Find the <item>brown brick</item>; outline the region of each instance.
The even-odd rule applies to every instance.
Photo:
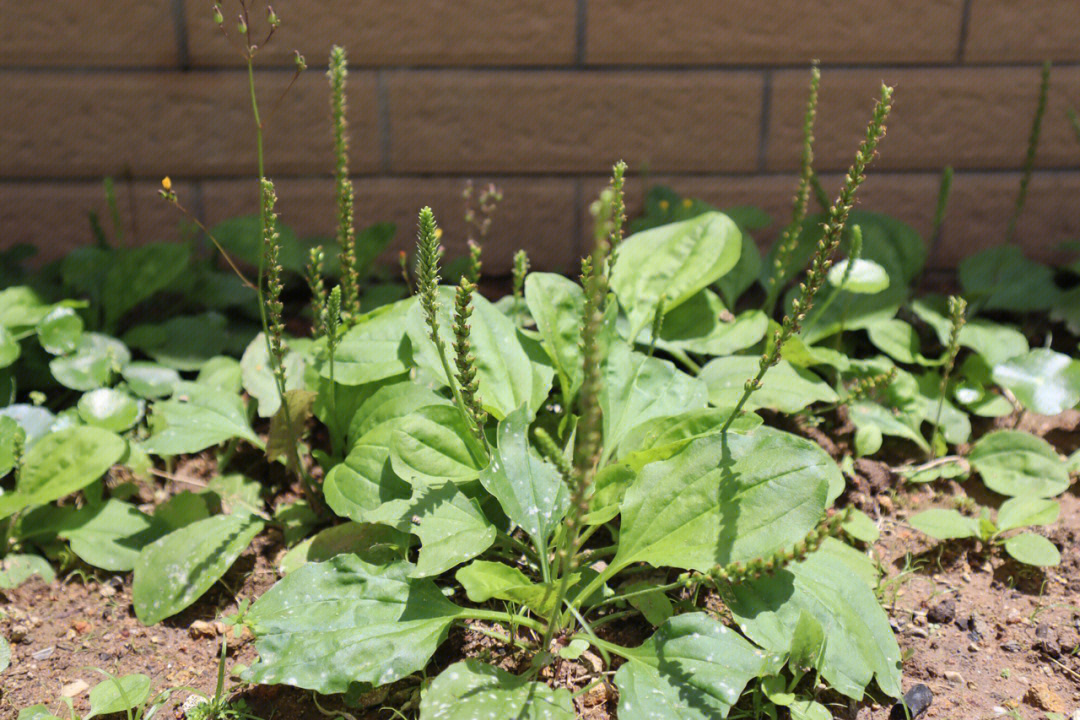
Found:
[[[209,73],[115,73],[81,74],[4,72],[5,99],[0,108],[0,176],[25,178],[46,177],[98,177],[130,170],[136,177],[254,174],[254,132],[245,74],[237,72]],[[332,172],[332,159],[326,79],[314,74],[302,77],[271,118],[270,109],[292,75],[276,72],[263,74],[258,83],[267,130],[266,151],[268,174]],[[354,73],[350,87],[354,169],[362,173],[379,165],[375,101],[375,83],[372,74]]]
[[[1057,61],[1080,60],[1080,6],[1071,0],[973,0],[971,4],[968,37],[963,56],[966,62],[1040,62],[1047,59]]]
[[[571,63],[575,56],[576,0],[339,0],[335,2],[312,2],[308,0],[278,0],[272,4],[283,23],[258,61],[281,64],[291,64],[294,50],[299,50],[313,66],[325,65],[332,44],[343,45],[349,52],[350,63],[361,65],[522,65]],[[237,64],[239,57],[213,24],[206,0],[185,0],[192,62],[197,65]],[[237,4],[234,0],[223,4],[228,12],[226,29],[234,33]],[[263,16],[253,25],[265,34]]]
[[[498,206],[489,237],[484,246],[484,272],[491,276],[506,275],[512,264],[512,255],[520,248],[528,249],[534,270],[573,270],[575,257],[575,182],[569,179],[506,179],[497,182],[504,192],[504,202]],[[387,178],[356,179],[356,223],[361,227],[380,221],[393,221],[399,226],[394,244],[383,260],[395,262],[398,250],[414,250],[417,213],[425,204],[431,206],[444,233],[443,240],[449,261],[464,254],[467,228],[463,220],[463,178]],[[298,229],[302,235],[333,236],[336,223],[333,186],[330,180],[283,180],[277,185],[281,221]],[[257,212],[256,199],[250,184],[233,181],[212,181],[205,183],[203,196],[208,218],[213,223],[235,215]],[[477,177],[477,185],[486,181]]]
[[[23,183],[0,182],[0,251],[22,244],[31,244],[39,248],[32,264],[39,265],[62,257],[73,248],[94,242],[87,215],[90,210],[96,211],[111,241],[115,242],[102,183],[89,182]],[[178,210],[161,200],[157,193],[160,184],[151,182],[118,183],[117,188],[118,205],[125,231],[126,241],[133,244],[180,239],[179,227],[183,217]],[[193,204],[190,184],[179,182],[173,185],[180,202],[188,206]]]
[[[780,64],[807,63],[815,57],[825,62],[872,63],[942,62],[956,59],[962,6],[961,0],[935,0],[928,2],[891,2],[887,0],[850,0],[842,3],[829,0],[669,0],[590,0],[588,7],[586,60],[593,63],[668,64]]]
[[[605,171],[621,156],[636,170],[748,170],[756,167],[763,80],[758,73],[676,72],[430,72],[401,71],[390,74],[391,164],[395,171],[445,172],[552,172]]]
[[[884,80],[895,87],[894,108],[876,166],[880,168],[934,170],[950,164],[957,168],[1018,168],[1022,165],[1038,93],[1039,71],[1033,68],[823,70],[815,147],[815,166],[821,170],[841,170],[849,165],[868,122],[880,83]],[[767,158],[769,169],[795,169],[798,165],[808,72],[783,70],[774,76]],[[1058,167],[1075,164],[1077,155],[1076,138],[1069,138],[1063,112],[1048,112],[1046,132],[1038,157],[1039,166]],[[1059,71],[1061,85],[1078,82],[1076,68]]]
[[[0,0],[0,67],[61,66],[77,67],[90,66],[174,66],[177,62],[177,46],[170,3],[163,0],[84,0],[66,1]]]
[[[963,257],[1004,242],[1009,218],[1012,212],[1020,180],[1020,173],[984,174],[957,174],[937,264],[942,267],[954,267]],[[1057,249],[1060,243],[1080,237],[1080,172],[1047,172],[1035,174],[1030,185],[1027,203],[1017,227],[1017,241],[1030,257],[1048,263],[1060,262],[1071,256]]]

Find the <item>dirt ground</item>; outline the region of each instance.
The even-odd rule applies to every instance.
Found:
[[[979,481],[906,487],[884,462],[860,460],[840,504],[854,504],[868,513],[879,525],[882,537],[868,550],[886,572],[881,594],[904,655],[904,690],[924,683],[933,693],[933,703],[922,717],[963,720],[1003,717],[1041,720],[1053,712],[1068,719],[1080,706],[1080,485],[1075,483],[1061,498],[1061,519],[1044,532],[1062,551],[1062,565],[1045,571],[1023,566],[973,541],[938,545],[905,524],[905,517],[931,506],[954,507],[965,494],[983,505],[997,506],[1002,499],[987,492]],[[129,575],[72,571],[49,585],[36,578],[0,596],[0,632],[12,641],[12,666],[0,676],[0,718],[15,718],[20,708],[41,702],[65,717],[57,700],[64,691],[73,695],[77,711],[88,710],[87,691],[75,683],[95,684],[101,678],[90,667],[118,674],[141,672],[153,677],[155,691],[185,685],[210,694],[215,685],[223,626],[218,619],[236,611],[238,599],[258,597],[278,579],[277,562],[283,550],[281,536],[271,529],[258,538],[222,580],[189,610],[154,627],[144,628],[133,615]],[[371,720],[395,717],[386,706],[415,710],[420,683],[407,679],[363,698],[360,708],[345,709],[338,698],[321,699],[322,711],[308,692],[280,686],[246,688],[229,683],[254,716],[270,720],[316,720],[329,716]],[[463,656],[483,655],[511,670],[520,662],[480,633],[456,629],[434,659],[436,669]],[[1064,454],[1080,446],[1080,414],[1069,413],[1055,418],[1024,417],[1021,426],[1047,438]],[[839,719],[882,720],[890,716],[891,701],[870,697],[857,704],[823,690],[819,696]],[[617,697],[601,686],[579,698],[579,711],[590,720],[613,718]],[[588,654],[577,663],[555,666],[556,682],[576,689],[587,683],[593,661]],[[847,451],[840,419],[827,435],[812,429],[801,429],[836,456]],[[234,642],[230,635],[228,666],[252,663],[255,649],[246,637]],[[606,626],[618,642],[643,641],[648,629],[613,622]],[[158,717],[183,718],[184,690],[171,695],[172,706]],[[907,453],[899,446],[892,464]],[[199,466],[200,476],[213,469]]]

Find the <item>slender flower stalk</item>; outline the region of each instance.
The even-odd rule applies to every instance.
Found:
[[[793,201],[792,219],[781,235],[774,258],[772,271],[768,279],[765,309],[768,314],[772,313],[786,279],[787,261],[796,249],[804,220],[806,216],[811,188],[814,137],[813,133],[816,117],[820,79],[820,71],[815,60],[811,68],[811,82],[803,126],[803,142],[799,181]]]
[[[478,426],[461,391],[451,368],[445,343],[440,334],[438,289],[441,278],[439,265],[443,252],[439,239],[441,235],[432,211],[430,207],[423,207],[419,213],[418,224],[416,263],[416,292],[428,326],[429,337],[434,344],[457,407],[465,423],[475,437],[483,438],[482,428]]]
[[[582,543],[581,526],[588,509],[589,500],[602,447],[602,414],[600,396],[603,386],[602,367],[604,358],[600,338],[605,312],[604,304],[608,293],[607,260],[611,249],[610,240],[616,230],[615,211],[619,208],[616,189],[609,186],[591,208],[595,221],[595,245],[591,256],[583,264],[582,280],[585,298],[582,329],[583,367],[583,383],[578,397],[579,417],[569,478],[570,504],[564,523],[564,530],[557,545],[558,579],[555,607],[561,610],[570,575],[580,562],[579,551]],[[552,634],[568,622],[571,614],[569,610],[552,618],[544,647],[548,647]]]
[[[488,414],[483,410],[481,401],[477,394],[478,386],[476,359],[471,350],[470,334],[471,328],[468,322],[473,310],[471,302],[476,286],[466,277],[462,277],[456,292],[453,330],[455,361],[457,372],[456,378],[460,387],[461,395],[466,408],[472,420],[472,428],[480,443],[484,442],[483,429]]]
[[[650,344],[647,356],[652,357],[663,326],[664,317],[668,298],[666,292],[659,297],[655,308],[651,330]]]
[[[482,246],[476,241],[469,239],[468,242],[469,257],[465,277],[474,285],[479,283],[482,273]]]
[[[305,278],[312,294],[313,318],[313,333],[316,338],[326,334],[326,327],[324,318],[327,307],[327,295],[323,278],[325,255],[323,247],[319,245],[310,249],[309,261]],[[340,290],[338,290],[339,297],[340,301]]]
[[[340,343],[341,308],[342,298],[341,286],[337,285],[330,292],[320,312],[319,323],[325,332],[328,358],[330,400],[329,404],[331,416],[336,416],[336,400],[335,363],[336,351]]]
[[[346,313],[358,315],[360,311],[359,291],[360,285],[354,216],[354,188],[349,176],[349,142],[346,99],[347,60],[345,50],[339,46],[334,46],[331,50],[328,73],[331,91],[330,95],[335,161],[335,186],[338,218],[337,240],[341,248],[341,263],[343,294],[343,307]]]
[[[1029,137],[1022,177],[1012,216],[1009,221],[1006,234],[1006,243],[1014,242],[1018,221],[1024,208],[1030,182],[1032,176],[1041,133],[1042,122],[1046,112],[1050,80],[1051,64],[1048,60],[1043,66],[1042,70],[1038,102]]]
[[[523,298],[523,291],[525,279],[530,269],[530,262],[527,254],[525,250],[518,250],[513,257],[512,280],[512,291],[514,315],[518,317],[521,313],[521,309]]]
[[[940,422],[949,381],[960,346],[959,339],[960,333],[966,321],[966,313],[967,303],[963,298],[956,296],[950,296],[948,302],[950,317],[950,333],[949,340],[946,350],[946,359],[939,387],[939,399],[933,424],[934,428],[930,444],[931,460],[936,452],[935,448],[940,432]]]
[[[624,225],[626,221],[625,192],[625,174],[628,167],[624,161],[620,160],[612,167],[612,176],[610,182],[610,188],[613,194],[612,201],[612,210],[611,225],[608,238],[610,249],[608,261],[608,274],[612,271],[617,261],[619,248],[624,236]]]
[[[865,169],[875,156],[877,146],[886,131],[885,122],[891,109],[892,88],[882,84],[879,98],[865,136],[838,196],[828,213],[821,238],[805,280],[801,285],[799,294],[793,301],[791,310],[783,319],[781,326],[774,335],[772,347],[765,352],[760,360],[758,374],[746,382],[743,393],[721,431],[726,431],[742,409],[752,393],[759,389],[765,373],[780,361],[783,346],[790,337],[799,332],[816,295],[824,283],[843,235],[843,231],[854,203],[856,192],[865,179]]]

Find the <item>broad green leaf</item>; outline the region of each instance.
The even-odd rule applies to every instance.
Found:
[[[291,471],[295,471],[292,451],[303,436],[308,421],[312,416],[312,407],[316,397],[316,393],[306,390],[297,389],[285,391],[285,402],[281,404],[271,419],[269,434],[266,443],[266,456],[268,461],[272,462],[284,456],[286,465]]]
[[[135,506],[115,499],[110,499],[99,505],[82,508],[71,519],[59,536],[68,539],[72,552],[90,565],[113,572],[125,572],[133,569],[143,547],[158,539],[166,530],[163,524],[139,511]]]
[[[196,382],[229,394],[238,394],[241,388],[242,369],[240,363],[231,357],[217,356],[206,361],[200,369]]]
[[[930,536],[940,540],[960,538],[979,537],[979,523],[977,519],[962,515],[957,510],[933,508],[914,515],[908,519],[912,526]]]
[[[740,208],[723,210],[738,226],[742,236],[741,241],[741,249],[738,261],[734,268],[717,281],[716,285],[725,302],[730,306],[734,306],[741,295],[754,284],[761,272],[762,264],[762,258],[756,242],[750,233],[751,228],[744,224],[745,217],[741,217],[732,214],[733,210],[740,210]],[[767,224],[771,224],[771,220]]]
[[[581,385],[583,378],[582,353],[580,345],[581,328],[584,309],[584,294],[580,285],[565,277],[551,273],[531,273],[525,278],[524,291],[525,301],[542,339],[544,350],[551,359],[559,378],[565,402],[572,401]]]
[[[692,219],[636,233],[626,238],[619,246],[619,257],[611,276],[611,286],[630,319],[632,338],[651,322],[661,296],[665,297],[665,308],[673,310],[694,295],[718,280],[734,268],[739,259],[742,245],[741,233],[733,221],[720,212],[709,212]]]
[[[1073,335],[1080,335],[1080,285],[1061,293],[1050,311],[1050,319],[1057,322],[1062,322]]]
[[[493,452],[490,463],[480,474],[480,484],[498,500],[509,519],[528,534],[539,551],[546,552],[548,540],[556,527],[561,523],[570,503],[569,491],[555,466],[541,458],[531,450],[528,437],[529,421],[528,408],[524,405],[500,422],[497,431],[497,449]]]
[[[1012,244],[1002,244],[964,258],[958,268],[960,283],[964,290],[964,296],[985,310],[1002,310],[1014,312],[1027,312],[1045,310],[1051,307],[1061,292],[1054,283],[1052,270],[1046,266],[1027,259],[1019,247]]]
[[[408,516],[402,518],[399,527],[413,522],[412,532],[420,538],[421,547],[414,573],[416,577],[435,576],[481,554],[495,542],[496,529],[484,516],[474,501],[468,498],[454,484],[447,484],[437,488],[416,488],[414,496],[409,500]]]
[[[123,457],[127,446],[123,439],[111,432],[99,428],[80,426],[49,434],[41,439],[26,453],[24,467],[15,492],[33,505],[46,504],[82,489],[100,477]]]
[[[554,372],[551,368],[533,363],[523,345],[515,323],[480,295],[473,295],[473,313],[470,319],[470,342],[477,372],[478,394],[483,408],[498,421],[524,404],[528,403],[531,413],[535,413],[547,398]],[[420,304],[414,303],[408,314],[407,328],[415,362],[444,384],[449,384],[432,340]],[[454,302],[454,289],[446,286],[439,288],[439,320],[440,334],[448,352],[452,352],[453,342],[451,310]]]
[[[673,604],[668,596],[662,591],[655,588],[658,583],[648,581],[632,583],[623,586],[622,591],[632,595],[626,599],[631,606],[640,612],[649,624],[658,627],[668,621],[674,614]]]
[[[1080,399],[1080,362],[1060,353],[1044,348],[1038,348],[999,364],[993,368],[993,380],[1013,393],[1024,407],[1038,414],[1054,415],[1076,406]]]
[[[210,231],[229,254],[253,267],[259,266],[261,257],[264,251],[260,219],[257,214],[230,218],[212,227]],[[303,274],[309,261],[309,252],[293,230],[280,222],[277,226],[280,246],[279,261],[285,269],[298,274]]]
[[[273,521],[281,526],[285,547],[290,547],[303,538],[308,536],[310,532],[319,522],[319,517],[306,500],[302,499],[280,505],[274,510]]]
[[[356,322],[341,338],[334,357],[334,382],[351,386],[380,381],[406,372],[411,364],[411,350],[406,339],[406,321],[411,309],[416,303],[415,298],[408,298],[359,317]],[[319,373],[329,379],[330,364],[325,360],[319,364]],[[319,346],[321,353],[326,353],[325,341],[320,341]]]
[[[110,259],[102,287],[102,300],[106,328],[113,328],[124,314],[159,291],[169,286],[175,278],[187,269],[191,251],[189,243],[154,243],[110,253]]]
[[[996,524],[1000,532],[1022,527],[1038,525],[1051,525],[1058,517],[1060,509],[1059,503],[1048,499],[1032,497],[1014,497],[1004,502],[999,510]]]
[[[906,482],[917,483],[924,483],[933,482],[937,480],[957,478],[961,481],[966,480],[970,473],[970,468],[966,462],[959,459],[939,462],[928,467],[917,467],[899,469],[898,474],[905,478]]]
[[[855,260],[845,259],[836,263],[828,272],[828,280],[831,285],[841,290],[856,294],[876,294],[889,287],[890,281],[888,273],[882,266],[871,260],[856,258]]]
[[[902,320],[892,318],[868,325],[866,329],[871,343],[897,361],[908,364],[932,365],[937,363],[924,357],[921,352],[921,345],[918,335],[910,324]]]
[[[250,428],[242,399],[238,396],[224,393],[210,386],[188,382],[178,384],[172,399],[154,405],[151,423],[154,433],[143,445],[146,452],[158,455],[172,455],[194,453],[234,438],[244,439],[257,447],[262,447],[262,443]]]
[[[159,324],[145,324],[134,327],[124,334],[123,340],[132,347],[140,349],[160,364],[181,371],[197,371],[211,358],[220,355],[230,341],[226,317],[216,312],[208,312],[200,315],[175,317]]]
[[[420,702],[420,720],[476,720],[480,718],[502,718],[517,720],[572,720],[576,717],[570,693],[565,688],[553,689],[541,682],[531,681],[475,659],[470,659],[447,667],[432,683]]]
[[[476,603],[483,603],[493,598],[524,605],[543,617],[550,617],[556,608],[556,591],[553,585],[535,583],[518,569],[499,562],[476,560],[455,572],[455,579],[461,584],[470,600]]]
[[[54,355],[60,355],[69,353],[75,350],[83,334],[84,324],[82,318],[71,307],[57,307],[42,319],[38,324],[36,329],[39,342],[45,351]]]
[[[6,416],[0,416],[0,479],[14,468],[15,454],[16,435],[21,429],[19,425],[13,418]]]
[[[387,684],[423,669],[461,610],[445,598],[432,580],[412,578],[413,566],[404,561],[382,566],[369,565],[354,555],[343,554],[321,563],[309,563],[288,575],[260,597],[250,608],[249,617],[254,626],[258,661],[250,668],[247,680],[264,684],[287,684],[328,694],[346,692],[353,683]]]
[[[143,416],[143,403],[123,392],[110,388],[101,388],[85,393],[78,402],[78,413],[86,424],[115,432],[121,432],[135,425]]]
[[[822,519],[831,478],[840,472],[826,453],[810,441],[764,426],[747,433],[712,435],[694,441],[667,460],[646,465],[628,490],[621,507],[622,519],[619,549],[611,564],[621,568],[635,562],[705,571],[715,566],[769,555],[802,539]]]
[[[250,514],[243,513],[231,515],[219,515],[192,524],[168,534],[142,549],[134,568],[132,599],[137,618],[145,625],[152,625],[183,610],[192,604],[220,579],[263,527],[263,522]]]
[[[867,401],[856,401],[849,406],[849,417],[857,429],[857,441],[859,432],[871,431],[876,434],[877,442],[874,446],[859,448],[859,455],[873,455],[880,447],[880,439],[883,434],[908,439],[927,452],[930,446],[919,430],[920,422],[908,414],[899,412],[894,412],[880,404]]]
[[[1009,555],[1021,562],[1029,565],[1045,567],[1059,565],[1061,560],[1060,553],[1054,544],[1042,536],[1031,533],[1023,533],[1009,538],[1004,543],[1005,548]]]
[[[365,524],[346,522],[323,530],[292,548],[281,561],[280,569],[283,574],[290,574],[308,562],[321,562],[341,554],[355,554],[365,561],[377,565],[385,565],[402,558],[409,547],[410,540],[409,535],[387,525]]]
[[[617,457],[635,470],[639,470],[649,463],[669,458],[694,439],[718,433],[734,409],[730,408],[707,408],[648,420],[632,428],[620,445]],[[762,424],[761,417],[753,413],[743,413],[732,422],[727,431],[744,433],[752,430]]]
[[[157,399],[171,395],[181,378],[177,370],[151,362],[138,361],[127,364],[122,370],[122,375],[133,393],[140,397],[150,399]]]
[[[398,421],[391,438],[390,449],[391,466],[397,475],[411,482],[438,485],[448,482],[467,482],[478,478],[482,469],[487,465],[487,458],[481,456],[482,451],[456,406],[434,405],[419,410]]]
[[[45,558],[37,555],[23,554],[10,554],[0,560],[0,589],[12,589],[20,585],[34,575],[38,575],[44,583],[50,583],[56,578],[56,572]]]
[[[958,339],[961,346],[970,348],[983,357],[988,365],[992,367],[1018,355],[1026,354],[1029,349],[1026,337],[1016,329],[981,318],[970,318],[961,329]],[[930,295],[914,301],[911,308],[915,315],[931,326],[942,345],[947,345],[951,331],[951,325],[948,315],[946,298],[938,295]]]
[[[13,332],[20,332],[35,326],[52,310],[53,306],[45,303],[35,290],[27,286],[17,286],[0,290],[0,326],[4,326]]]
[[[154,519],[165,526],[168,531],[177,530],[198,521],[204,520],[212,516],[212,501],[213,495],[209,493],[197,494],[186,490],[174,495],[164,502],[155,507],[153,513]]]
[[[11,365],[18,359],[21,354],[21,347],[15,336],[5,327],[0,324],[0,369]]]
[[[816,402],[835,402],[840,399],[829,385],[810,371],[792,365],[783,359],[778,364],[768,370],[762,381],[762,386],[750,396],[744,407],[747,411],[762,408],[777,409],[786,413],[797,412]],[[734,407],[744,392],[746,382],[757,375],[760,358],[755,356],[732,356],[715,358],[704,366],[699,377],[707,384],[710,404],[719,407]]]
[[[262,417],[272,417],[280,407],[280,393],[274,375],[264,334],[260,333],[251,342],[246,349],[240,361],[243,388],[258,401],[258,414]],[[304,388],[305,358],[298,352],[287,350],[283,363],[285,371],[285,391]],[[286,345],[296,344],[291,339]]]
[[[846,533],[854,539],[859,540],[868,544],[872,544],[878,540],[880,532],[873,520],[863,512],[857,509],[854,509],[849,519],[843,524],[843,528]]]
[[[900,651],[885,614],[873,590],[839,550],[849,549],[839,543],[826,542],[821,550],[773,575],[737,584],[732,587],[729,606],[736,620],[748,637],[768,651],[780,654],[788,652],[803,611],[817,619],[825,633],[825,652],[820,674],[836,691],[857,700],[862,698],[865,689],[875,677],[878,687],[889,696],[900,697]]]
[[[819,621],[804,609],[800,612],[800,616],[792,636],[788,660],[791,667],[805,669],[819,668],[824,657],[825,639],[824,629]]]
[[[7,641],[6,638],[0,635],[0,674],[9,667],[11,662],[11,653],[10,646]]]
[[[749,681],[770,671],[779,670],[780,657],[768,656],[737,633],[702,612],[679,615],[670,619],[639,647],[615,650],[628,659],[615,675],[615,683],[619,690],[618,716],[630,718],[678,718],[682,720],[708,720],[726,717]]]
[[[1018,496],[1052,497],[1061,494],[1069,487],[1069,475],[1065,464],[1050,445],[1045,440],[1024,432],[1003,429],[984,436],[971,448],[968,458],[974,470],[981,475],[985,484],[992,490],[1003,495]]]
[[[647,420],[689,410],[704,408],[707,402],[705,385],[700,380],[680,371],[670,362],[631,351],[628,346],[618,343],[611,347],[604,370],[604,383],[599,397],[602,413],[604,448],[603,464],[612,454],[629,431],[634,427]]]
[[[16,720],[62,720],[51,713],[46,705],[39,704],[21,710]]]
[[[66,356],[54,358],[49,364],[50,372],[61,385],[77,391],[86,391],[109,385],[112,373],[117,372],[130,361],[131,355],[126,345],[115,338],[95,333],[84,333],[73,353]]]
[[[371,444],[384,443],[388,446],[391,430],[395,422],[422,408],[435,405],[450,405],[451,401],[430,389],[409,380],[378,388],[361,403],[349,421],[347,435],[350,450],[361,444]]]
[[[151,679],[145,674],[131,674],[117,678],[111,677],[97,684],[89,693],[90,711],[83,719],[87,720],[97,716],[124,712],[141,706],[149,699],[151,687]]]
[[[711,290],[705,290],[695,295],[680,306],[665,313],[656,347],[665,350],[680,350],[706,355],[722,356],[732,354],[756,344],[763,338],[768,328],[768,317],[759,310],[746,310],[733,318],[720,299]],[[638,342],[646,345],[651,342],[651,328],[647,328],[638,336]]]

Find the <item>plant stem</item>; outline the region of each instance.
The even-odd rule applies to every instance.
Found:
[[[461,620],[483,620],[511,625],[519,625],[533,630],[541,634],[547,630],[547,626],[539,621],[523,616],[511,615],[510,613],[476,608],[461,608],[459,613],[455,617]]]

